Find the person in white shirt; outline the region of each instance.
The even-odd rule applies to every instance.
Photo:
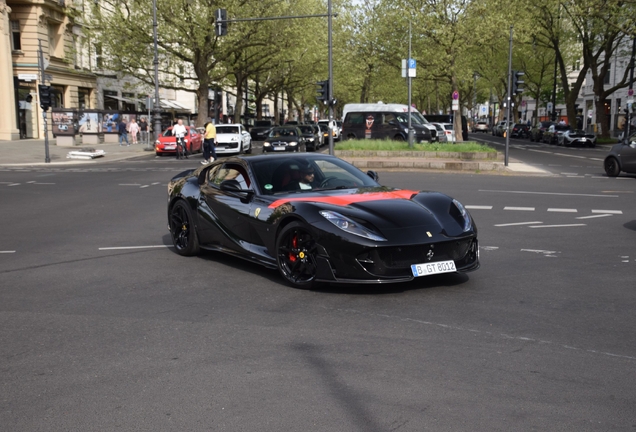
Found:
[[[183,147],[185,158],[188,158],[187,154],[187,150],[185,146],[183,139],[187,134],[187,129],[183,124],[183,120],[179,119],[176,125],[173,126],[172,131],[172,135],[176,138],[178,146],[180,142]],[[180,159],[179,149],[177,149],[177,153],[176,155],[177,159]]]

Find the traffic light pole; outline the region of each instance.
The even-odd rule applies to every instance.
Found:
[[[511,24],[510,28],[509,49],[508,78],[507,97],[507,113],[506,122],[507,120],[506,129],[505,154],[505,160],[504,164],[507,168],[509,161],[509,142],[510,138],[511,122],[510,118],[511,114],[511,106],[512,102],[511,95],[512,71],[512,57],[513,35],[513,27]]]
[[[43,123],[43,128],[45,144],[45,163],[50,163],[49,144],[47,122],[46,109],[41,107],[42,111]],[[38,39],[38,47],[39,45],[38,54],[39,65],[40,79],[40,83],[44,84],[45,73],[44,72],[44,60],[41,41],[42,40]],[[37,98],[41,99],[40,94]]]
[[[332,46],[332,1],[328,0],[328,67],[329,71],[328,84],[328,105],[329,109],[328,113],[329,119],[328,125],[329,143],[329,154],[334,156],[333,122],[334,118],[333,101],[333,69]]]

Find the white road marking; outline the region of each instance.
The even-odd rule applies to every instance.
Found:
[[[593,213],[612,214],[619,214],[617,215],[623,214],[623,212],[619,210],[598,210],[594,209],[590,211]]]
[[[557,208],[548,208],[547,211],[550,212],[562,212],[577,213],[577,209],[573,209]]]
[[[493,225],[496,227],[516,226],[521,225],[525,225],[540,224],[544,222],[538,221],[533,221],[531,222],[523,222],[515,223],[499,224]]]
[[[15,251],[0,251],[0,254],[11,254],[17,252]]]
[[[586,224],[563,224],[561,225],[541,225],[531,226],[528,228],[545,228],[564,227],[571,227],[586,226]]]
[[[559,174],[569,176],[575,176],[579,174],[577,173],[562,172]]]
[[[144,186],[140,186],[140,188],[146,188],[150,186],[151,185],[142,185]]]
[[[588,158],[591,160],[599,161],[603,161],[603,159],[597,158]]]
[[[34,181],[29,181],[25,183],[30,184],[35,183],[35,181]]]
[[[537,150],[533,149],[529,149],[529,151],[541,153],[552,154],[552,152],[548,151]]]
[[[159,182],[153,182],[152,185],[158,185],[161,183]]]
[[[141,184],[119,184],[119,186],[141,186]]]
[[[487,250],[495,250],[499,249],[499,247],[491,246],[480,246],[480,249]]]
[[[596,215],[580,217],[575,218],[577,219],[586,219],[599,218],[603,217],[614,216],[611,214],[600,214]]]
[[[565,193],[543,192],[519,191],[494,190],[479,190],[479,192],[489,192],[502,193],[525,194],[550,195],[563,196],[574,196],[597,197],[609,197],[618,198],[618,195],[607,195],[587,194]],[[631,179],[630,177],[625,179]]]
[[[504,207],[504,210],[519,211],[535,211],[535,208],[533,207]]]
[[[552,153],[555,155],[568,157],[584,159],[587,159],[587,157],[573,155],[558,153]]]
[[[471,205],[465,205],[464,207],[467,209],[477,209],[486,210],[490,210],[494,207],[493,206],[489,206]]]
[[[541,253],[546,254],[550,254],[559,253],[556,251],[540,250],[526,249],[522,249],[520,251],[524,252]]]
[[[117,247],[108,247],[98,248],[98,250],[125,250],[138,249],[159,248],[171,248],[174,246],[170,245],[152,245],[148,246],[139,246]]]
[[[55,185],[55,183],[51,183],[37,182],[33,182],[33,184],[40,185]]]

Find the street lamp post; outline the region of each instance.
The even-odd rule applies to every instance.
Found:
[[[160,114],[161,110],[159,94],[159,89],[158,56],[157,15],[157,0],[153,0],[153,32],[154,54],[154,70],[155,92],[155,101],[153,109],[154,115],[154,140],[157,140],[161,132],[161,116]]]

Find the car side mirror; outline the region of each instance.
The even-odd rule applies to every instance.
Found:
[[[375,181],[379,181],[379,176],[377,172],[372,170],[368,170],[366,174]]]
[[[237,194],[243,194],[251,195],[255,192],[250,189],[242,189],[240,183],[234,179],[225,180],[220,183],[219,187],[221,191],[229,192]]]
[[[394,126],[398,126],[397,122],[394,120],[392,120],[388,122],[388,124]]]

